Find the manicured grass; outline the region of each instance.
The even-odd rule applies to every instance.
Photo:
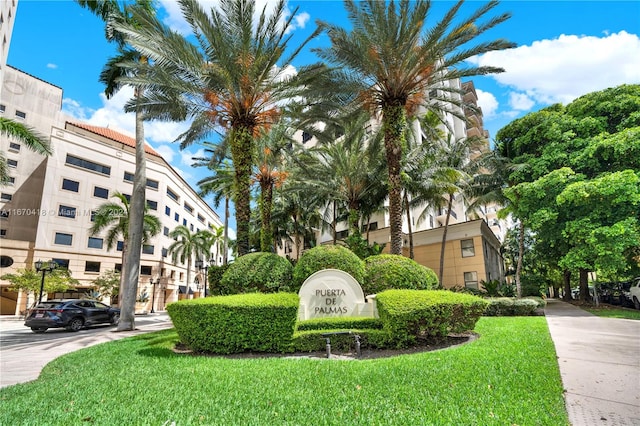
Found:
[[[598,307],[593,306],[589,307],[583,306],[581,308],[591,313],[600,317],[616,318],[625,319],[640,320],[640,310],[637,310],[629,308],[614,307],[610,305],[601,305]]]
[[[568,425],[555,351],[544,317],[492,317],[480,319],[476,328],[481,337],[474,342],[446,350],[361,361],[348,361],[296,358],[229,359],[220,357],[196,357],[174,354],[171,349],[178,338],[172,329],[95,346],[64,356],[47,365],[38,381],[0,389],[0,425],[164,425],[173,422],[177,425],[525,425]]]

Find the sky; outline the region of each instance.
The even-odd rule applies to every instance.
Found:
[[[486,40],[502,38],[518,44],[516,48],[487,54],[473,58],[473,64],[503,67],[505,72],[473,79],[484,116],[484,124],[492,141],[498,130],[516,118],[556,103],[567,104],[581,95],[622,84],[640,84],[640,1],[501,1],[490,16],[504,12],[511,12],[512,18],[485,33]],[[115,52],[115,47],[106,41],[103,22],[72,0],[19,0],[7,63],[17,68],[63,89],[63,111],[77,120],[99,126],[106,126],[133,135],[135,126],[133,115],[123,113],[123,105],[132,95],[132,90],[125,88],[108,100],[104,95],[104,86],[97,80],[103,65]],[[192,167],[194,157],[203,156],[203,149],[196,144],[182,151],[174,141],[178,135],[188,128],[188,123],[147,122],[145,126],[146,141],[158,152],[197,190],[196,182],[208,175],[206,169]],[[292,14],[297,7],[296,17],[289,29],[294,44],[302,40],[315,30],[317,20],[349,27],[342,1],[330,0],[288,0],[287,7]],[[157,0],[158,13],[172,28],[188,35],[188,29],[175,0]],[[310,43],[293,64],[298,67],[318,61],[309,48],[329,46],[328,38],[322,36]],[[434,0],[427,24],[428,28],[454,5],[452,1]],[[463,6],[461,16],[466,16],[486,2],[469,0]],[[199,0],[210,8],[216,6],[219,0]],[[257,0],[257,4],[269,7],[275,0]],[[214,207],[222,219],[224,206]],[[231,217],[230,228],[235,229],[235,221]]]

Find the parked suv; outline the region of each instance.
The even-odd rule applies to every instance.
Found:
[[[107,305],[97,301],[85,299],[72,299],[68,300],[49,300],[41,303],[29,312],[28,316],[25,321],[25,326],[29,326],[34,333],[43,333],[49,328],[59,328],[63,327],[70,331],[78,331],[83,327],[97,324],[108,323],[115,325],[118,323],[120,316],[120,309],[111,307]]]
[[[632,282],[629,291],[629,298],[633,304],[635,309],[640,309],[640,277],[636,277]]]

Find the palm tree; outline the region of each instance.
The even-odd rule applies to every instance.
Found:
[[[93,224],[89,230],[90,236],[96,236],[106,231],[105,240],[107,248],[110,251],[121,239],[123,242],[121,259],[122,271],[127,271],[126,266],[130,259],[127,254],[130,242],[130,222],[133,212],[127,196],[119,192],[115,192],[112,198],[116,199],[116,201],[104,203],[95,210],[93,217]],[[143,231],[141,239],[141,244],[148,242],[153,237],[159,233],[161,229],[161,223],[157,216],[148,213],[148,207],[145,205],[142,212],[143,222]],[[125,277],[125,274],[120,274],[120,290],[122,289]],[[118,292],[121,300],[123,296],[121,291]]]
[[[139,278],[141,249],[144,236],[144,217],[146,193],[146,163],[144,145],[144,116],[139,106],[143,88],[138,85],[134,85],[134,106],[132,110],[135,112],[135,137],[136,143],[135,154],[136,162],[131,199],[131,214],[128,233],[130,238],[127,248],[129,251],[123,253],[128,260],[126,267],[123,262],[121,289],[121,316],[118,325],[118,331],[135,330],[135,304]],[[138,0],[133,4],[121,3],[115,0],[76,0],[81,6],[86,8],[105,21],[105,32],[108,40],[114,42],[118,45],[118,54],[107,62],[100,75],[100,81],[106,85],[105,94],[108,98],[114,95],[123,85],[121,79],[126,76],[137,77],[145,71],[140,72],[135,68],[124,68],[118,65],[124,63],[135,63],[144,66],[148,62],[145,56],[127,46],[122,34],[114,29],[113,25],[118,22],[136,26],[140,25],[132,16],[133,12],[138,9],[153,14],[152,0]]]
[[[4,135],[13,138],[17,141],[24,144],[27,148],[37,153],[48,156],[52,154],[52,150],[49,142],[45,136],[39,134],[33,129],[20,123],[0,116],[0,135]],[[9,175],[6,160],[3,152],[0,151],[0,186],[6,185],[9,181]]]
[[[206,253],[204,234],[201,231],[193,233],[185,225],[179,225],[170,232],[169,236],[176,240],[169,246],[168,250],[172,257],[174,265],[178,260],[182,263],[187,263],[185,298],[188,298],[189,290],[189,285],[191,278],[191,269],[192,261],[201,257]]]
[[[296,16],[297,8],[289,16],[285,0],[278,0],[270,16],[263,10],[254,21],[255,0],[221,0],[218,8],[212,8],[207,12],[197,0],[179,0],[180,8],[199,45],[195,46],[182,35],[167,28],[153,14],[142,11],[134,16],[137,22],[145,23],[139,27],[129,25],[117,26],[118,30],[126,33],[128,42],[154,62],[153,70],[145,78],[146,87],[151,88],[142,101],[145,110],[152,118],[181,120],[187,118],[193,119],[191,128],[177,138],[183,148],[216,132],[221,132],[228,137],[235,173],[234,177],[238,254],[243,255],[249,252],[250,190],[255,151],[255,138],[279,119],[282,113],[280,100],[294,98],[308,87],[309,79],[325,68],[318,66],[303,67],[294,78],[290,76],[291,64],[306,43],[317,35],[317,31],[295,48],[289,45],[292,35],[287,34],[289,26]]]
[[[432,2],[424,0],[381,1],[377,0],[344,0],[351,26],[350,31],[325,22],[319,22],[320,27],[327,30],[331,43],[331,47],[316,49],[320,57],[341,68],[349,83],[362,82],[361,87],[355,95],[356,102],[375,116],[381,116],[389,180],[389,213],[392,254],[401,254],[402,244],[401,164],[406,143],[407,118],[415,116],[421,109],[456,115],[463,120],[461,91],[444,83],[456,79],[504,71],[497,67],[469,66],[465,61],[474,56],[491,51],[514,47],[512,43],[503,40],[485,41],[470,46],[466,45],[490,29],[509,18],[510,14],[501,14],[483,23],[477,22],[497,5],[498,1],[492,1],[480,7],[467,19],[458,19],[458,13],[464,1],[457,2],[442,19],[430,28],[426,27]],[[429,93],[432,89],[439,90],[434,97]]]

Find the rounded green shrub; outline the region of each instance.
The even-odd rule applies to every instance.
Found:
[[[431,289],[437,287],[438,279],[434,271],[420,264],[409,258],[400,255],[382,254],[369,257],[365,260],[365,278],[362,286],[365,294],[374,294],[389,289],[402,289],[425,290]]]
[[[306,279],[314,273],[324,269],[334,269],[341,270],[348,273],[362,285],[365,270],[363,261],[349,249],[345,247],[336,245],[321,245],[313,248],[304,253],[299,260],[293,270],[293,291],[298,291]]]
[[[274,253],[257,252],[245,255],[238,258],[231,264],[223,275],[220,281],[220,288],[224,290],[223,294],[231,294],[257,292],[269,293],[283,291],[290,291],[293,268],[290,262],[286,259]]]

